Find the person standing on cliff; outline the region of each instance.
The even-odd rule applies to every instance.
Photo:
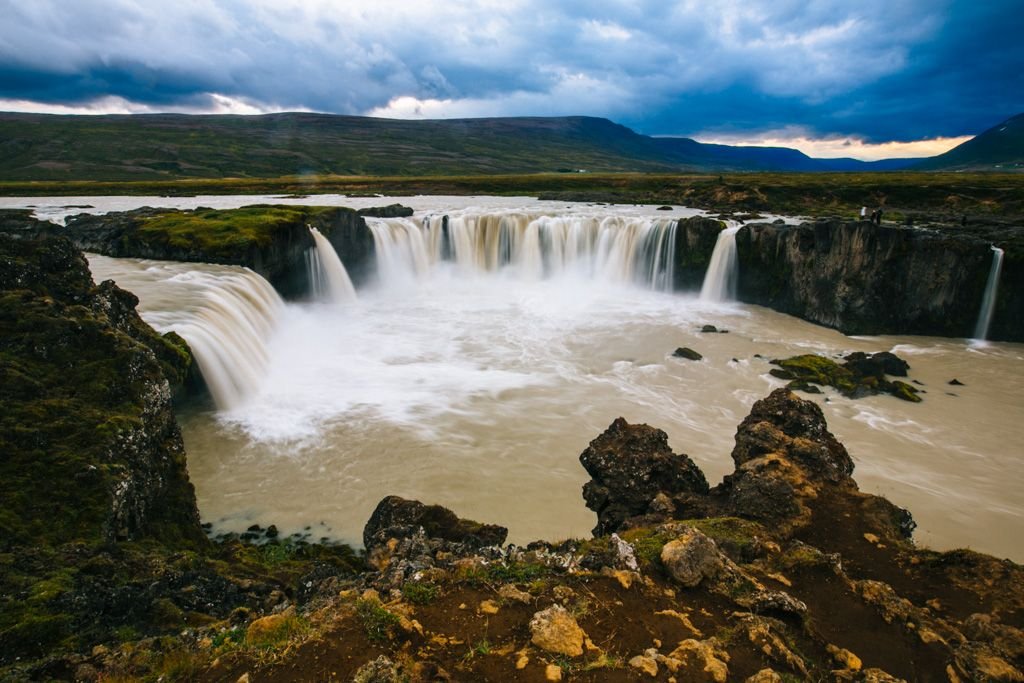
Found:
[[[863,221],[865,220],[867,215],[867,211],[866,206],[862,206],[862,207],[860,211],[860,220]]]

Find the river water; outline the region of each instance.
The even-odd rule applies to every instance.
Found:
[[[922,337],[851,337],[757,306],[711,302],[571,269],[529,278],[513,267],[471,272],[445,261],[409,278],[383,278],[361,289],[356,304],[290,303],[282,307],[265,342],[266,359],[255,386],[232,408],[192,405],[179,413],[201,514],[218,529],[241,531],[253,523],[358,543],[364,522],[382,496],[393,494],[443,504],[461,515],[508,526],[512,542],[588,535],[596,517],[584,507],[580,490],[587,478],[577,455],[618,416],[664,429],[674,450],[690,454],[714,484],[733,469],[730,453],[736,428],[754,401],[784,383],[768,375],[768,359],[812,352],[830,355],[891,350],[911,363],[910,377],[922,383],[924,402],[913,405],[885,395],[850,401],[830,391],[809,398],[823,407],[829,426],[853,456],[860,487],[910,509],[918,523],[917,542],[940,550],[963,546],[1024,562],[1024,468],[1018,467],[1024,447],[1024,345]],[[240,268],[121,260],[94,256],[89,259],[97,279],[112,278],[140,297],[143,316],[161,330],[174,328],[182,312],[202,308],[212,281],[247,276]],[[698,214],[678,207],[671,214],[643,208],[570,205],[521,198],[401,198],[423,215],[439,211],[513,211],[570,215],[666,218]],[[215,197],[181,198],[89,198],[3,200],[8,205],[36,204],[39,215],[58,219],[81,210],[61,206],[88,204],[100,211],[147,205],[231,207],[268,200],[361,206],[385,204],[391,199]],[[671,357],[673,349],[689,345],[705,356],[698,363]],[[701,333],[704,323],[730,330],[727,334]]]

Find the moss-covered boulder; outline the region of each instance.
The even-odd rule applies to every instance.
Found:
[[[833,387],[846,397],[855,398],[881,393],[886,393],[910,402],[920,402],[922,398],[916,388],[902,381],[886,379],[886,373],[906,376],[909,365],[892,353],[886,352],[870,355],[858,352],[847,356],[842,364],[820,355],[806,354],[784,359],[775,359],[770,362],[778,367],[770,370],[770,374],[781,379],[791,380],[787,387],[792,390],[801,390],[810,393],[820,393],[814,385]]]

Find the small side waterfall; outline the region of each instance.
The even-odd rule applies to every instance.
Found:
[[[139,313],[144,320],[160,333],[175,331],[186,340],[192,350],[198,367],[218,409],[232,409],[257,392],[267,372],[269,361],[267,345],[286,306],[270,283],[248,268],[203,264],[112,258],[88,253],[89,264],[96,280],[112,279],[139,297]]]
[[[992,245],[993,256],[985,291],[974,334],[974,338],[980,340],[987,339],[996,301],[1004,254],[1004,250]]]
[[[379,277],[386,284],[406,283],[422,277],[439,262],[453,262],[459,270],[471,274],[508,270],[525,279],[533,280],[570,274],[601,280],[636,284],[661,291],[673,291],[677,225],[676,220],[639,217],[547,216],[513,213],[438,215],[424,217],[421,224],[405,218],[367,219],[375,241]]]
[[[711,302],[723,302],[735,300],[738,281],[738,262],[736,244],[736,234],[742,226],[735,225],[727,228],[719,233],[713,251],[710,263],[703,282],[700,294],[700,300]]]
[[[182,312],[177,320],[162,320],[159,327],[176,331],[189,343],[207,386],[218,409],[229,409],[240,405],[246,397],[255,392],[265,374],[269,360],[266,344],[284,307],[284,303],[270,284],[256,273],[247,270],[243,273],[214,278],[195,309]]]
[[[344,266],[331,243],[315,227],[309,227],[316,246],[315,250],[308,255],[308,263],[313,290],[317,299],[329,301],[333,303],[348,304],[355,303],[357,299],[356,291]]]

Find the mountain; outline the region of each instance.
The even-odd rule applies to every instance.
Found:
[[[155,114],[141,115],[71,116],[0,113],[0,180],[140,180],[182,178],[271,177],[320,174],[381,176],[507,174],[554,172],[818,171],[887,170],[906,167],[913,159],[867,163],[851,159],[813,159],[796,150],[704,144],[687,138],[647,137],[606,119],[589,117],[524,117],[410,121],[307,113],[287,113],[256,116]]]
[[[943,154],[925,160],[913,166],[913,170],[978,170],[1017,171],[1024,170],[1024,112],[1010,118]]]
[[[795,149],[779,147],[734,146],[718,144],[701,143],[688,138],[656,138],[666,152],[677,156],[680,161],[712,169],[755,171],[794,171],[815,172],[838,171],[878,171],[903,169],[914,163],[917,159],[891,159],[869,162],[848,158],[837,158],[823,159],[813,158]]]

